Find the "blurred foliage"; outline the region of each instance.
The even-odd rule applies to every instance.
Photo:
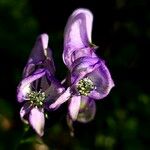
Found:
[[[18,149],[39,150],[91,150],[98,149],[111,150],[115,149],[136,150],[146,150],[150,149],[149,143],[150,135],[150,99],[149,86],[150,82],[149,77],[149,55],[148,55],[150,35],[150,21],[149,0],[108,0],[104,1],[88,0],[64,0],[60,8],[58,8],[59,1],[39,0],[24,0],[20,1],[8,0],[0,0],[0,43],[1,57],[0,61],[1,73],[0,84],[1,82],[0,105],[0,150]],[[97,106],[97,112],[94,120],[88,124],[74,123],[75,132],[75,136],[71,138],[66,122],[66,113],[67,107],[65,110],[66,105],[61,107],[57,112],[52,112],[47,120],[45,131],[45,135],[41,138],[37,137],[31,128],[24,126],[20,119],[19,114],[21,106],[16,100],[16,88],[21,78],[21,73],[37,36],[46,31],[50,37],[50,42],[49,46],[53,49],[54,60],[57,68],[57,77],[62,80],[67,72],[62,60],[63,40],[63,33],[65,24],[69,16],[74,9],[80,7],[85,7],[90,9],[94,13],[93,36],[93,42],[100,47],[96,53],[105,60],[112,74],[116,86],[105,99],[96,102]]]

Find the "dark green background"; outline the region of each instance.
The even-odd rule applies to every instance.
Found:
[[[112,150],[116,149],[123,150],[146,150],[150,149],[149,143],[150,137],[150,92],[149,88],[150,82],[149,64],[150,36],[150,13],[148,0],[72,0],[63,0],[65,1],[53,0],[0,0],[0,88],[0,150],[28,149],[35,150],[100,150]],[[37,36],[44,32],[48,33],[50,39],[49,46],[53,51],[54,60],[57,70],[56,74],[58,79],[62,80],[66,76],[67,70],[62,61],[63,39],[63,33],[66,22],[73,10],[80,7],[88,8],[92,11],[94,16],[93,33],[92,39],[93,43],[99,46],[97,53],[101,58],[105,60],[115,82],[115,86],[107,97],[100,101],[96,101],[97,109],[95,119],[91,122],[87,124],[75,123],[75,138],[70,137],[65,117],[67,112],[67,104],[65,104],[57,111],[49,114],[49,119],[46,121],[45,134],[40,140],[31,128],[25,133],[26,128],[20,120],[19,112],[22,105],[16,102],[16,88],[21,79],[21,74]]]

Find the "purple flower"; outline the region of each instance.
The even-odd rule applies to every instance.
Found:
[[[64,39],[64,43],[63,60],[65,64],[68,68],[70,72],[70,78],[68,79],[69,85],[67,89],[54,103],[50,105],[50,108],[54,108],[58,106],[68,100],[69,100],[69,114],[70,118],[74,121],[76,120],[82,122],[87,122],[93,119],[95,114],[96,108],[94,100],[98,100],[103,98],[107,96],[114,85],[114,83],[111,77],[110,73],[103,60],[98,57],[95,53],[97,47],[91,43],[92,24],[93,20],[93,15],[89,10],[85,9],[76,9],[72,14],[69,19],[65,29]]]
[[[23,74],[23,78],[18,86],[17,91],[17,96],[18,102],[26,102],[23,106],[20,111],[20,116],[22,120],[23,121],[30,124],[37,133],[41,136],[44,134],[45,114],[45,110],[49,108],[48,107],[50,103],[54,102],[55,99],[64,89],[60,84],[54,77],[55,68],[54,65],[52,57],[52,53],[50,49],[48,47],[48,36],[47,34],[43,34],[38,37],[34,47],[33,48],[29,58],[27,64],[24,69]]]

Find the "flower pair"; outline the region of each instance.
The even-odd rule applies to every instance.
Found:
[[[69,76],[67,76],[65,80],[68,87],[64,87],[63,83],[58,81],[55,76],[55,70],[54,63],[52,57],[52,51],[48,47],[48,34],[43,34],[39,36],[31,53],[27,64],[24,69],[23,74],[23,78],[18,87],[17,92],[17,98],[19,102],[27,101],[26,102],[21,109],[20,114],[21,118],[24,122],[29,123],[37,133],[41,136],[43,135],[44,131],[43,132],[45,121],[45,111],[54,110],[60,106],[63,103],[67,101],[69,102],[68,111],[69,120],[74,121],[87,122],[93,119],[95,114],[96,108],[94,100],[98,100],[103,98],[107,96],[114,84],[108,69],[105,64],[103,60],[98,57],[95,53],[97,47],[91,43],[91,37],[93,17],[92,13],[89,10],[80,8],[74,11],[68,20],[65,30],[64,35],[64,42],[63,61],[67,67],[69,71]]]

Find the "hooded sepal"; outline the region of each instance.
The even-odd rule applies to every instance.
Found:
[[[38,37],[32,50],[30,55],[28,59],[28,61],[24,69],[23,74],[23,78],[28,76],[34,72],[35,70],[35,69],[43,67],[47,68],[51,73],[52,74],[54,74],[55,70],[54,63],[52,57],[52,53],[50,49],[48,47],[48,42],[49,38],[47,34],[44,33],[39,36]]]
[[[91,40],[92,26],[93,20],[93,16],[91,12],[87,9],[82,8],[75,10],[69,18],[67,24],[65,28],[64,37],[64,47],[63,58],[64,62],[68,67],[72,64],[71,55],[77,50],[81,50],[85,48],[90,47]],[[84,51],[83,52],[84,54]]]

